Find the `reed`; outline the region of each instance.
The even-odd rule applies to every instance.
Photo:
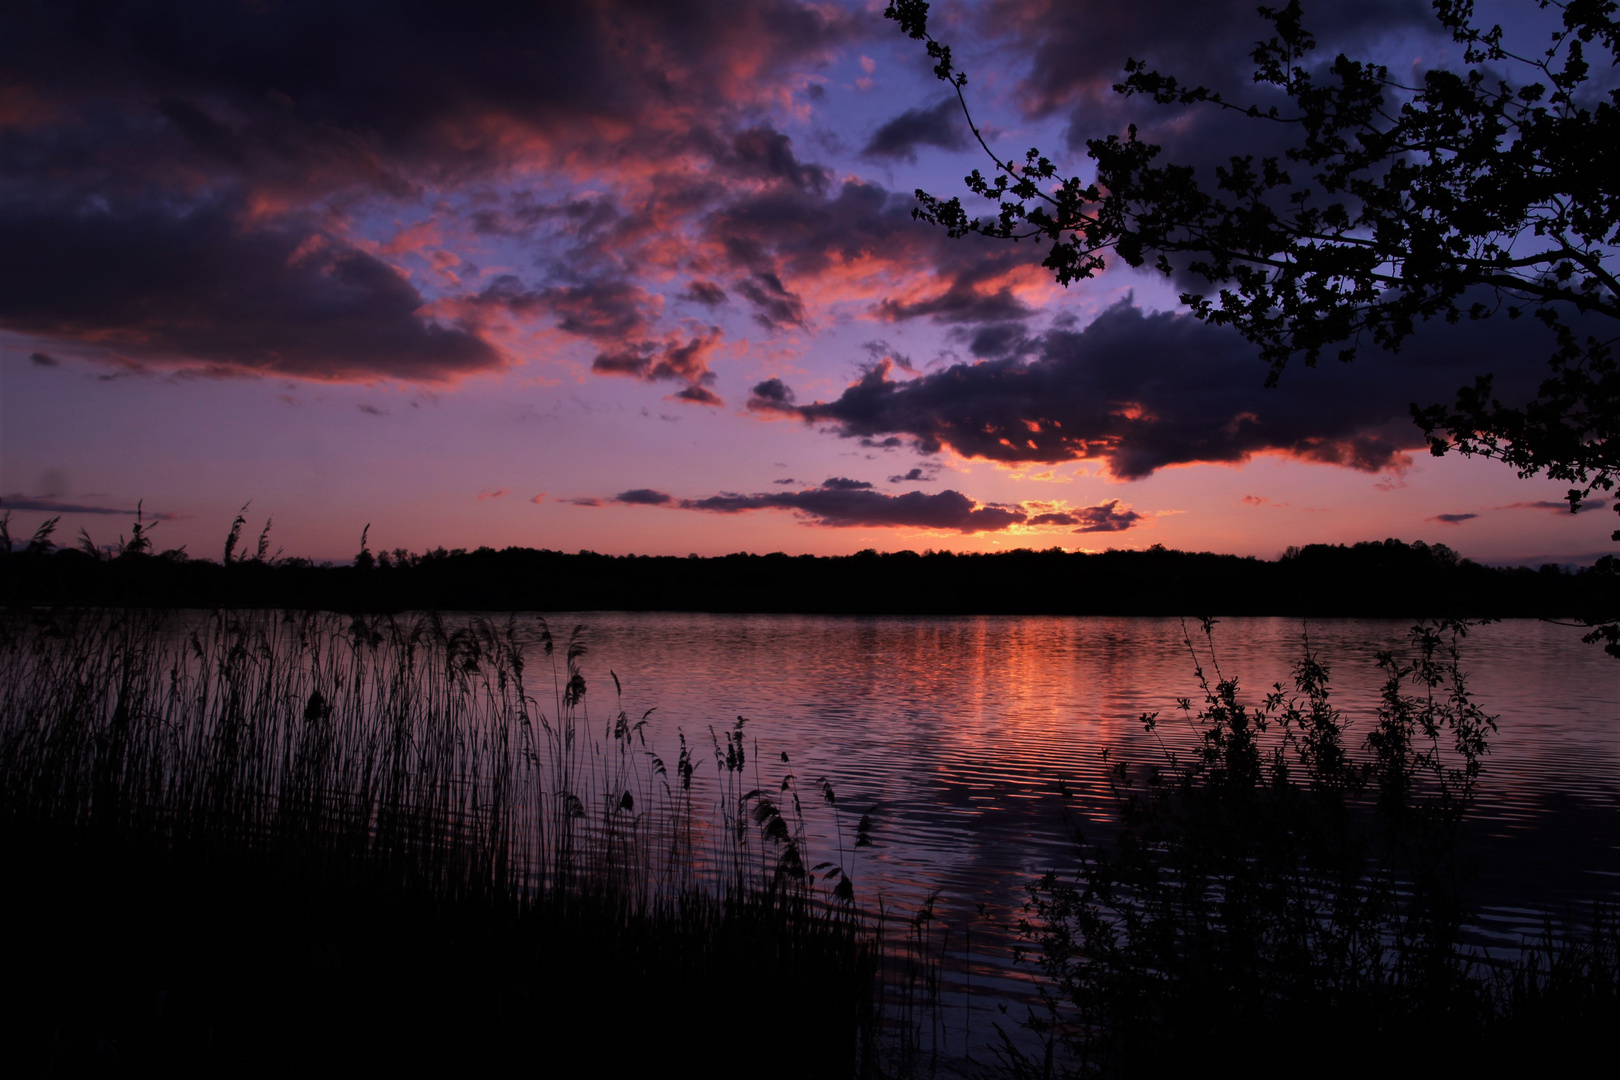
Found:
[[[169,614],[136,610],[33,613],[0,621],[0,856],[11,872],[13,919],[39,932],[11,945],[13,1016],[27,1019],[26,1060],[48,1068],[118,1057],[169,1070],[266,1069],[302,1052],[403,1060],[501,1061],[529,1039],[564,1039],[630,1067],[648,1067],[705,1026],[724,1028],[723,1073],[774,1055],[787,1073],[871,1071],[877,1063],[874,938],[858,917],[845,868],[829,862],[807,870],[804,813],[791,771],[767,787],[739,721],[711,737],[719,775],[712,807],[693,798],[700,759],[684,735],[672,770],[645,741],[645,722],[617,710],[598,723],[588,712],[581,630],[557,639],[542,619],[341,618],[319,613]],[[526,664],[544,662],[542,700]]]

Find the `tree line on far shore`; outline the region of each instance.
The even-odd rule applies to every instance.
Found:
[[[363,612],[411,610],[639,610],[828,614],[1266,615],[1328,617],[1525,617],[1591,619],[1620,608],[1620,563],[1610,555],[1591,567],[1493,568],[1462,558],[1443,544],[1390,540],[1293,548],[1274,560],[1153,548],[1086,553],[1023,549],[990,554],[869,550],[833,557],[738,553],[719,557],[619,556],[521,548],[372,553],[364,547],[351,565],[322,565],[265,552],[215,562],[127,543],[121,553],[55,548],[45,544],[0,545],[0,601],[10,605],[68,605],[297,608]]]

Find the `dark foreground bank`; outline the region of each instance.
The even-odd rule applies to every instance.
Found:
[[[1154,548],[1093,554],[1024,550],[987,554],[863,552],[843,557],[734,554],[717,558],[619,556],[514,548],[379,554],[363,551],[351,566],[316,566],[302,559],[230,558],[221,563],[135,547],[115,557],[41,546],[0,553],[0,601],[7,604],[315,609],[360,612],[423,610],[605,610],[836,614],[1264,615],[1310,617],[1527,617],[1608,620],[1620,606],[1620,567],[1612,557],[1583,570],[1487,567],[1461,558],[1445,546],[1389,540],[1345,546],[1312,545],[1271,560]]]
[[[759,900],[727,906],[699,895],[661,909],[637,909],[602,895],[525,906],[466,896],[449,902],[409,880],[359,872],[342,879],[314,873],[295,853],[272,856],[235,850],[162,847],[130,838],[11,829],[0,848],[7,875],[3,1071],[10,1076],[455,1076],[513,1068],[564,1069],[586,1057],[613,1075],[655,1075],[683,1056],[726,1055],[707,1075],[742,1075],[742,1062],[781,1057],[784,1031],[796,1029],[819,1067],[796,1055],[780,1062],[773,1076],[857,1075],[858,1011],[873,979],[862,946],[847,929]]]
[[[708,808],[690,798],[690,754],[653,764],[621,713],[608,734],[584,722],[579,639],[518,642],[509,626],[450,630],[431,619],[368,622],[330,616],[226,613],[178,632],[153,612],[76,612],[0,620],[0,970],[0,1071],[16,1076],[461,1075],[504,1067],[575,1070],[584,1060],[613,1075],[652,1075],[680,1059],[709,1059],[705,1075],[738,1075],[774,1057],[779,1076],[851,1075],[877,1067],[860,1056],[872,1044],[875,934],[840,897],[804,874],[802,825],[789,813],[760,814],[761,794],[742,795],[740,750],[732,759],[728,828],[708,830]],[[539,682],[524,673],[525,644],[558,660]]]

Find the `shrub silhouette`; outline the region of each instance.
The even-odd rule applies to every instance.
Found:
[[[1472,699],[1458,657],[1461,622],[1422,623],[1413,628],[1408,655],[1380,654],[1385,679],[1377,718],[1358,746],[1352,746],[1345,717],[1331,704],[1328,669],[1307,642],[1288,688],[1278,683],[1256,704],[1244,704],[1236,680],[1224,677],[1215,658],[1213,620],[1205,619],[1199,648],[1188,634],[1203,700],[1178,702],[1192,730],[1178,742],[1153,713],[1141,719],[1162,750],[1159,762],[1145,769],[1118,762],[1110,776],[1120,815],[1118,835],[1108,844],[1083,844],[1077,875],[1047,874],[1033,889],[1020,930],[1046,976],[1045,1013],[1030,1019],[1051,1052],[1066,1046],[1085,1070],[1114,1075],[1148,1075],[1218,1053],[1236,1031],[1260,1025],[1277,1034],[1274,1051],[1289,1038],[1316,1039],[1330,1017],[1332,1031],[1359,1030],[1377,1042],[1429,1025],[1481,1024],[1489,1003],[1458,942],[1465,912],[1459,899],[1458,840],[1495,724]],[[1004,1035],[1004,1051],[1021,1069],[1034,1065]]]

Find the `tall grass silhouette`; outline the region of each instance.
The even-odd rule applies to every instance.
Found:
[[[0,851],[40,939],[19,956],[45,1003],[24,1002],[22,1011],[95,1014],[71,981],[106,981],[110,969],[151,968],[145,985],[88,1020],[80,1038],[58,1032],[34,1050],[42,1062],[97,1059],[118,1030],[125,1054],[161,1025],[129,1001],[222,977],[247,1019],[228,1020],[193,1000],[194,1032],[161,1036],[168,1065],[178,1052],[206,1072],[274,1028],[290,1047],[317,1037],[287,1033],[286,997],[267,988],[308,983],[283,958],[325,949],[356,992],[320,991],[339,1010],[372,995],[353,1023],[321,1021],[319,1042],[399,1055],[479,1000],[485,1012],[528,1030],[603,1038],[623,1062],[645,1067],[696,1024],[724,1022],[730,1062],[783,1051],[788,1028],[814,1049],[815,1072],[876,1069],[875,935],[858,917],[845,856],[808,868],[805,811],[791,770],[766,784],[742,719],[709,736],[716,770],[712,804],[694,797],[694,777],[706,763],[684,734],[670,763],[645,742],[645,720],[618,710],[594,722],[587,707],[582,630],[556,637],[542,619],[349,618],[311,613],[165,615],[141,610],[36,613],[0,621]],[[463,1036],[446,1054],[487,1058],[497,1044]],[[637,1014],[631,1048],[616,1036],[627,1007]],[[514,993],[545,1002],[513,1020]],[[222,958],[235,952],[256,957],[234,973]],[[813,1071],[798,1053],[783,1062],[788,1073]],[[400,970],[425,949],[428,971]],[[368,1027],[391,1032],[389,1047],[363,1034]],[[450,1001],[440,979],[469,984]],[[835,805],[832,784],[821,779],[815,793]],[[422,990],[408,1006],[398,999],[406,984]]]

